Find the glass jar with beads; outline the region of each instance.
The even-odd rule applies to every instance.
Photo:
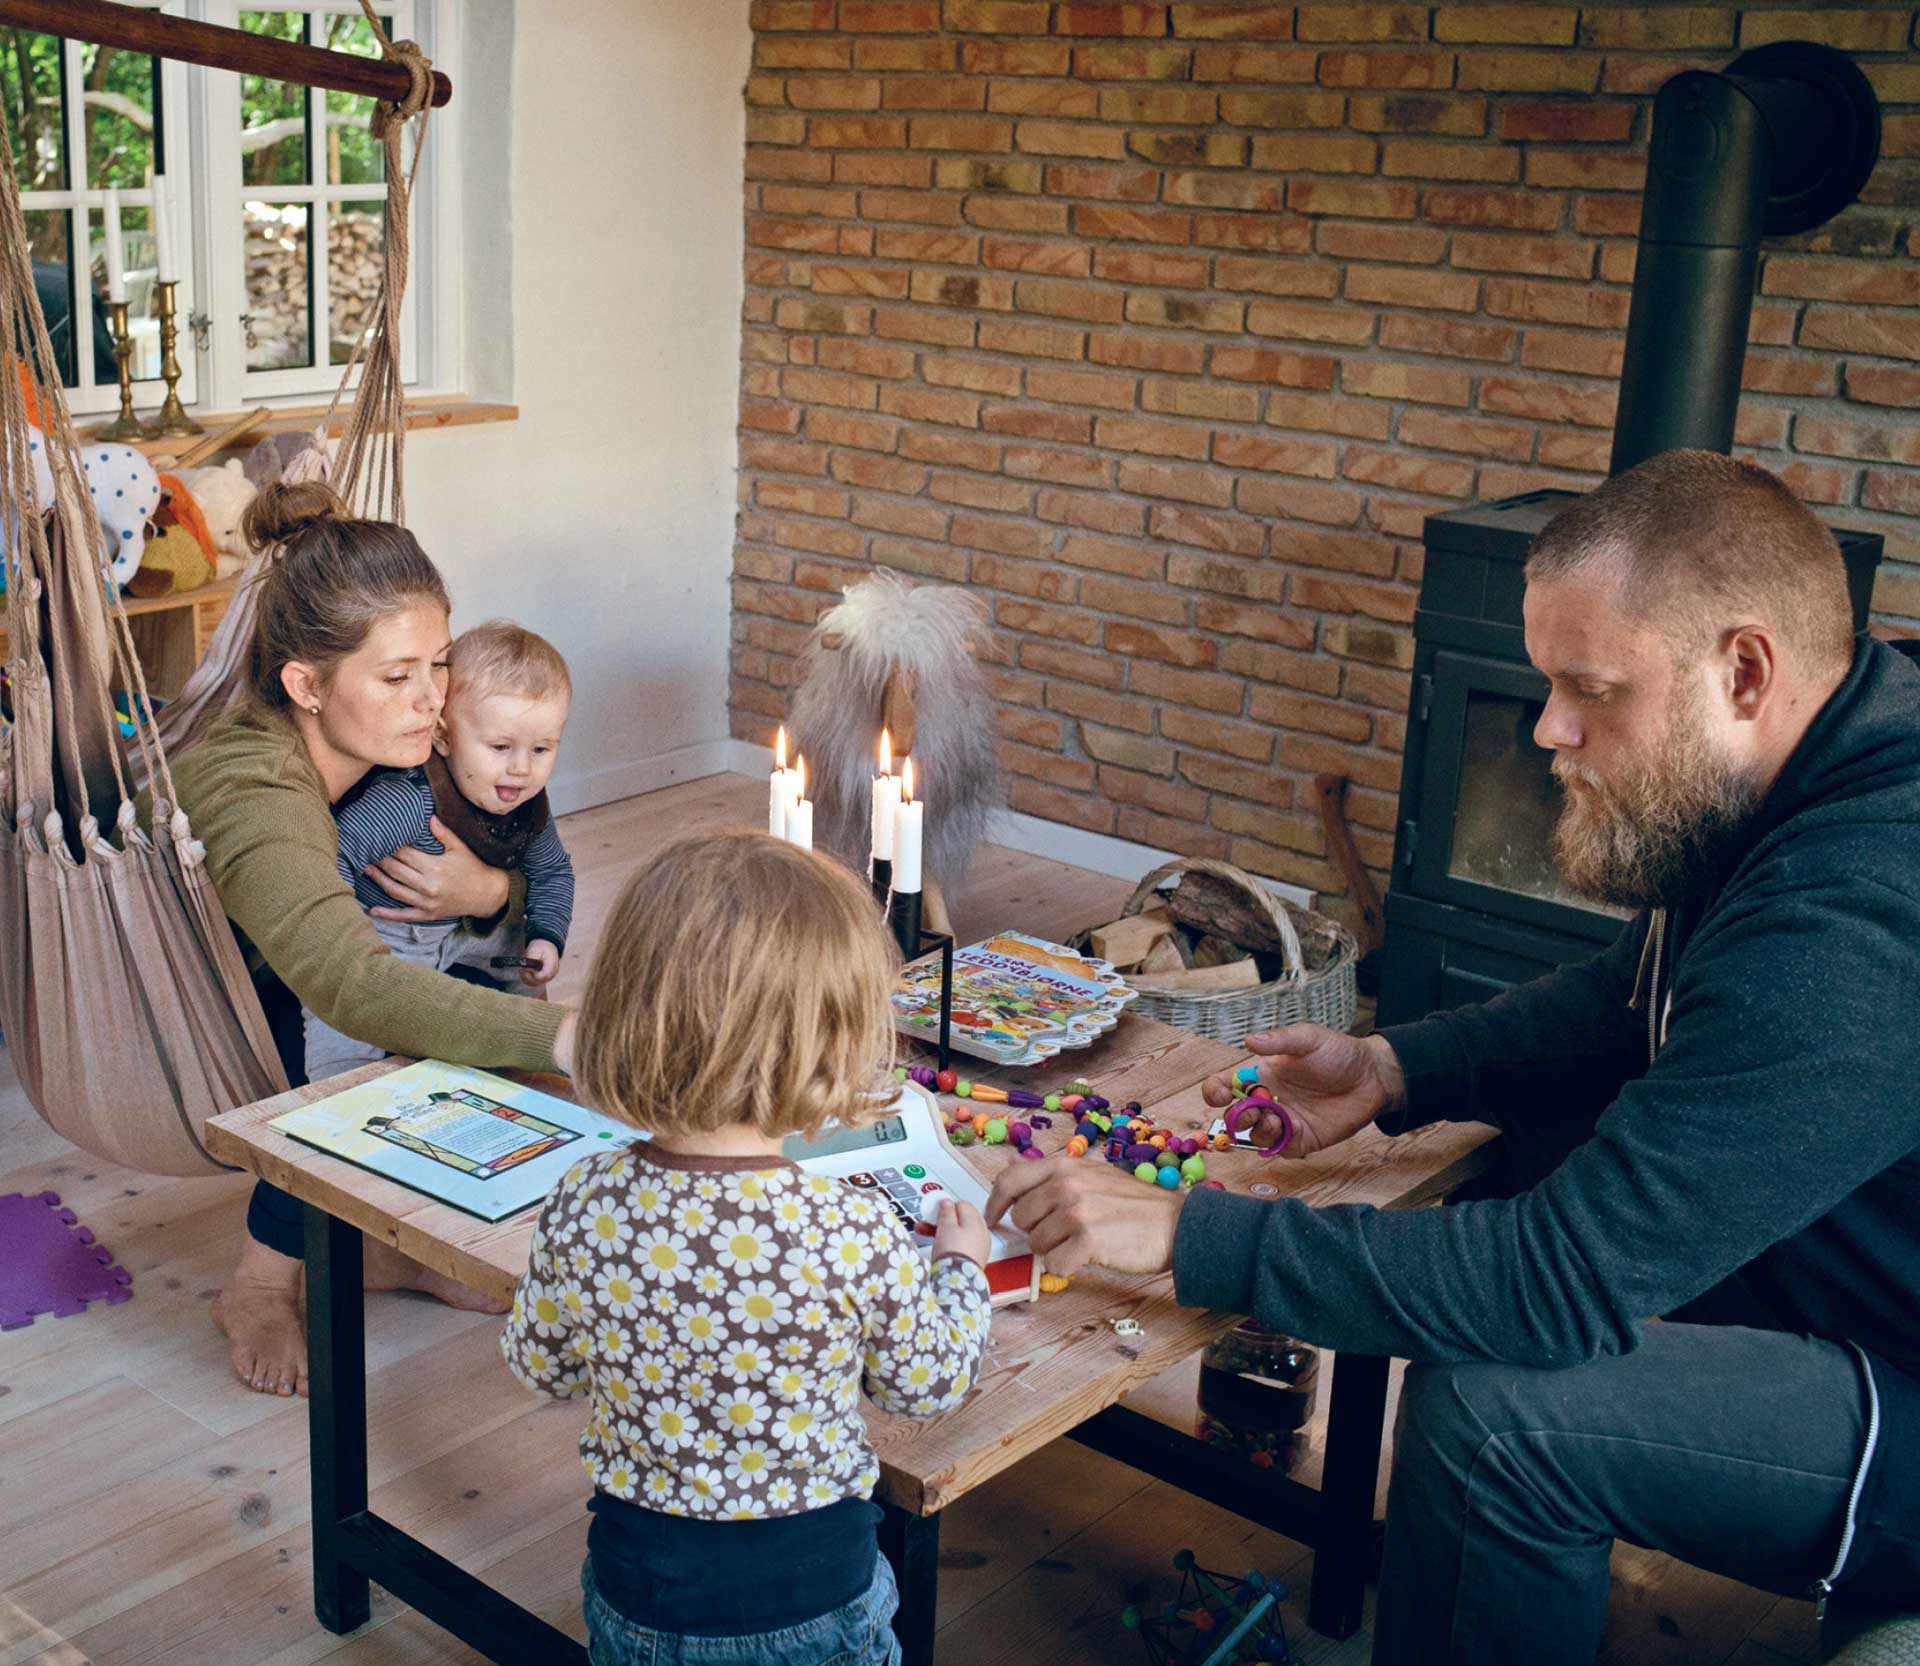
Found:
[[[1196,1436],[1215,1449],[1237,1453],[1255,1467],[1291,1474],[1306,1455],[1319,1368],[1318,1350],[1248,1319],[1209,1346],[1203,1353],[1199,1379]]]

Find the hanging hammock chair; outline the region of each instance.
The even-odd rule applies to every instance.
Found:
[[[191,1176],[219,1169],[200,1137],[207,1118],[283,1090],[288,1085],[246,966],[174,790],[166,755],[189,747],[244,694],[244,663],[255,617],[254,584],[274,552],[255,553],[201,665],[155,722],[120,594],[107,575],[103,531],[93,510],[35,283],[3,100],[0,104],[0,354],[14,361],[0,367],[0,489],[9,631],[10,726],[0,720],[0,1031],[27,1095],[49,1125],[83,1151],[144,1173]],[[384,55],[407,68],[410,96],[376,108],[371,125],[384,147],[388,185],[382,287],[323,423],[287,470],[292,477],[328,477],[358,515],[401,521],[404,511],[404,428],[398,315],[407,277],[409,206],[435,87],[429,64],[412,42],[389,42],[368,0],[360,0]],[[52,501],[44,516],[36,506],[29,389],[42,421]],[[327,436],[347,385],[365,364],[334,464],[327,462]],[[112,693],[131,689],[132,748],[123,740]],[[418,117],[411,167],[402,169],[401,134]],[[151,783],[152,812],[142,823],[134,800]]]

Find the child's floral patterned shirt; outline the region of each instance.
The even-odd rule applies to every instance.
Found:
[[[564,1177],[542,1212],[501,1345],[511,1368],[528,1385],[557,1397],[588,1395],[593,1410],[580,1449],[595,1489],[668,1514],[747,1519],[793,1513],[871,1494],[879,1473],[858,1407],[861,1387],[885,1410],[923,1418],[960,1403],[974,1379],[989,1330],[990,1296],[983,1272],[970,1260],[950,1256],[928,1265],[906,1226],[854,1189],[779,1160],[703,1158],[639,1145],[579,1163]]]

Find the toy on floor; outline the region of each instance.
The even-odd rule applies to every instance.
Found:
[[[58,1194],[47,1190],[33,1196],[16,1193],[0,1196],[0,1331],[27,1327],[37,1315],[71,1316],[83,1313],[91,1300],[114,1304],[131,1299],[131,1273],[113,1264],[112,1252],[96,1243],[89,1229],[79,1226],[72,1210],[61,1207]]]
[[[1183,1575],[1179,1591],[1157,1616],[1149,1616],[1137,1605],[1128,1605],[1120,1618],[1129,1629],[1140,1630],[1151,1666],[1294,1666],[1278,1607],[1287,1594],[1285,1586],[1253,1569],[1237,1580],[1198,1567],[1192,1550],[1183,1549],[1174,1556],[1174,1566]]]

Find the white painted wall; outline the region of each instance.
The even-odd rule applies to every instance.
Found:
[[[463,123],[467,392],[518,403],[519,422],[411,434],[407,446],[408,519],[454,591],[456,628],[502,614],[548,636],[570,659],[577,695],[553,790],[558,809],[578,809],[727,768],[728,618],[742,294],[743,85],[751,52],[746,0],[469,0],[457,104]],[[501,268],[510,269],[511,359],[487,354],[504,314]],[[497,96],[510,67],[511,103]]]

